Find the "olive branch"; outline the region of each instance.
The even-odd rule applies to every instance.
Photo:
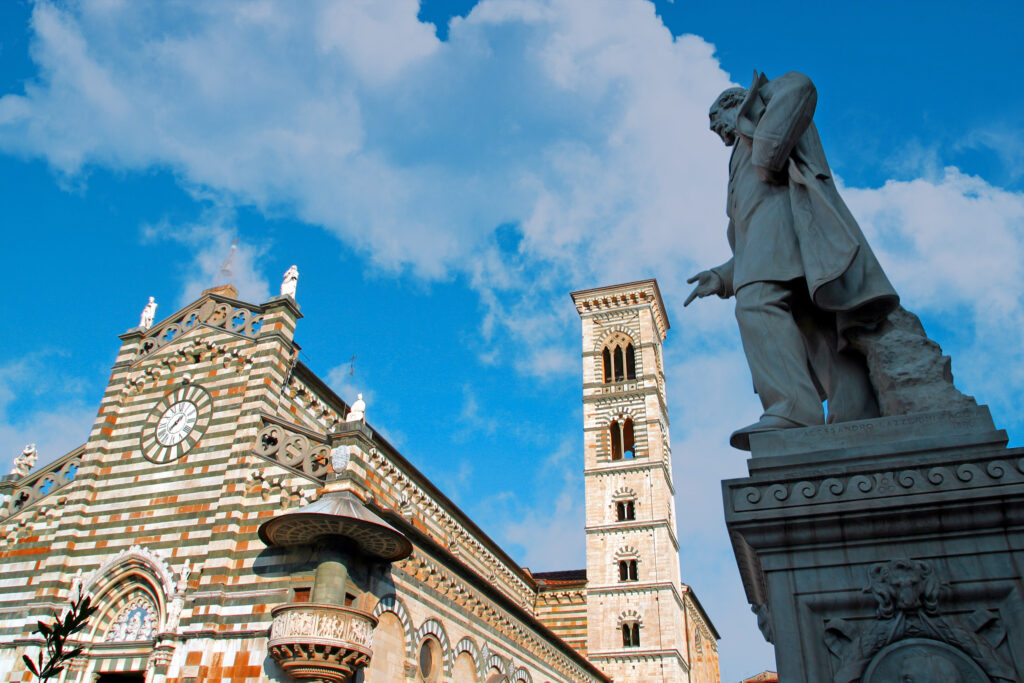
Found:
[[[43,663],[44,653],[41,649],[35,662],[27,655],[23,655],[23,660],[29,670],[39,679],[44,681],[62,672],[67,662],[82,653],[80,646],[70,650],[65,650],[65,645],[70,636],[82,630],[86,625],[88,619],[97,611],[98,607],[90,605],[90,596],[84,596],[71,602],[71,606],[63,618],[55,616],[52,623],[48,624],[41,620],[37,622],[37,627],[33,632],[45,637],[47,662]]]

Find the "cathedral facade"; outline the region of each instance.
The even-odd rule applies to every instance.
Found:
[[[587,555],[585,570],[535,573],[521,567],[367,422],[361,399],[348,406],[299,360],[295,334],[301,315],[292,288],[260,306],[240,301],[231,286],[209,290],[198,300],[161,322],[149,321],[125,333],[87,443],[49,465],[0,478],[0,682],[32,682],[21,656],[35,658],[45,643],[35,624],[67,609],[70,600],[87,595],[98,610],[68,644],[83,650],[52,683],[252,683],[269,681],[456,682],[668,681],[718,683],[717,634],[692,590],[680,580],[662,350],[669,323],[655,282],[650,280],[572,294],[583,323],[584,460]]]

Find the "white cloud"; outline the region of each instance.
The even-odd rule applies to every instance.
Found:
[[[338,365],[329,370],[326,377],[326,383],[338,396],[350,406],[355,402],[360,394],[367,405],[367,413],[374,402],[375,394],[368,386],[368,382],[363,378],[356,380],[355,371],[356,358]]]
[[[579,476],[578,447],[575,439],[563,443],[541,462],[534,475],[534,485],[530,491],[505,492],[494,495],[482,505],[494,507],[499,521],[498,539],[503,547],[522,549],[516,556],[533,571],[546,571],[584,567],[586,563],[584,523],[584,501],[581,481]]]
[[[24,91],[0,98],[0,149],[44,157],[60,171],[72,176],[91,163],[127,170],[169,165],[188,183],[224,197],[225,201],[287,210],[365,251],[379,267],[441,278],[463,270],[474,274],[479,291],[499,290],[505,312],[492,318],[502,333],[527,350],[521,365],[541,372],[574,368],[550,348],[560,329],[545,324],[552,314],[545,309],[531,325],[553,334],[514,329],[536,310],[536,295],[563,297],[566,280],[584,286],[611,279],[632,279],[721,255],[722,182],[706,168],[721,168],[726,153],[706,129],[707,104],[729,81],[713,56],[713,47],[694,35],[673,40],[648,3],[486,0],[451,25],[448,43],[437,42],[431,26],[416,20],[417,2],[391,3],[218,3],[189,6],[82,3],[69,9],[41,1],[33,10],[33,54],[42,75]],[[535,265],[524,280],[485,265],[493,229],[507,222],[521,226],[521,258]],[[554,274],[539,285],[534,276],[545,271]]]
[[[316,28],[319,47],[325,52],[336,50],[344,55],[363,82],[372,87],[378,87],[394,78],[406,68],[433,54],[441,46],[431,25],[418,22],[419,0],[393,0],[383,3],[372,0],[358,0],[353,2],[327,4],[324,8],[321,19]]]
[[[96,413],[95,406],[85,401],[85,385],[80,379],[63,375],[54,370],[52,360],[59,353],[51,351],[41,351],[0,365],[0,474],[7,474],[15,458],[28,443],[35,443],[39,456],[37,468],[54,460],[84,443],[88,438]],[[64,399],[58,403],[52,400],[52,396],[60,396]]]
[[[238,291],[240,300],[261,303],[271,297],[270,284],[258,265],[262,256],[269,250],[267,245],[244,242],[237,236],[233,211],[225,207],[215,205],[206,209],[197,223],[178,224],[165,221],[155,225],[143,226],[143,238],[151,240],[170,240],[184,245],[193,251],[193,262],[182,269],[183,288],[176,305],[183,306],[197,299],[202,291],[215,285],[232,284]]]
[[[1024,427],[1017,408],[1024,383],[1024,346],[1007,341],[1024,335],[1024,193],[1008,191],[949,167],[938,178],[888,182],[878,189],[845,188],[844,194],[908,309],[918,314],[952,359],[958,387],[976,396],[980,403],[991,403],[1004,427]]]

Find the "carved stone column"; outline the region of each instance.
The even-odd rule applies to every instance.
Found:
[[[722,482],[726,520],[749,602],[767,639],[775,644],[779,678],[790,683],[876,683],[903,679],[978,682],[1024,681],[1024,449],[1006,449],[1006,432],[996,430],[985,406],[752,435],[749,477]]]

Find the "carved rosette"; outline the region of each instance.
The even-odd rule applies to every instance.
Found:
[[[268,649],[271,656],[283,670],[296,680],[329,683],[341,683],[369,662],[372,655],[371,638],[378,619],[365,612],[345,607],[319,603],[292,603],[272,609],[273,620],[268,641]]]

